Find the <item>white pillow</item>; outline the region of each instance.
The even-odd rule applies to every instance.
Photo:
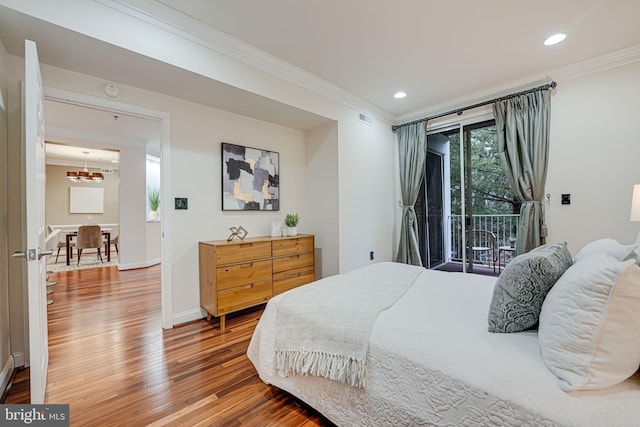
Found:
[[[558,377],[561,389],[567,391],[604,388],[619,383],[634,374],[640,365],[640,268],[632,260],[620,261],[605,254],[596,254],[575,264],[564,273],[547,295],[541,310],[539,326],[539,342],[543,359],[548,368]]]
[[[638,255],[636,252],[637,244],[623,245],[614,239],[610,238],[599,239],[586,245],[577,253],[573,259],[574,263],[580,261],[580,260],[593,255],[601,253],[605,253],[621,261],[632,259],[638,261]]]

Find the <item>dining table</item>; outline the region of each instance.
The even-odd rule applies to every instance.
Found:
[[[66,265],[70,265],[71,254],[70,250],[70,246],[72,238],[78,234],[77,230],[75,231],[70,231],[66,232]],[[111,245],[111,241],[110,237],[111,233],[111,228],[105,228],[101,230],[102,235],[106,237],[107,241],[106,249],[107,263],[111,261],[110,249]]]

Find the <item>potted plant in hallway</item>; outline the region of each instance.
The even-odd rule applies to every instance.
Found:
[[[148,188],[148,198],[150,210],[149,215],[149,219],[154,221],[159,219],[158,207],[159,209],[160,198],[159,187],[155,187],[153,188]]]
[[[297,234],[297,225],[299,222],[299,217],[297,213],[292,213],[294,214],[287,214],[285,218],[285,223],[287,227],[287,235],[290,236],[296,236]]]

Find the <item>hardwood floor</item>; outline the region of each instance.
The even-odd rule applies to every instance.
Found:
[[[54,273],[49,278],[60,282],[52,288],[54,303],[49,306],[49,367],[46,403],[70,403],[71,425],[130,426],[156,425],[221,426],[332,426],[328,420],[287,393],[263,383],[246,355],[248,344],[263,307],[228,316],[226,331],[222,333],[203,319],[167,330],[161,328],[160,266],[150,268],[120,272],[115,267]],[[22,371],[10,391],[6,403],[28,403],[28,371]]]

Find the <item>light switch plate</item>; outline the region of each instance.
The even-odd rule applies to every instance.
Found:
[[[175,198],[175,210],[187,210],[188,208],[188,199],[186,198]]]

